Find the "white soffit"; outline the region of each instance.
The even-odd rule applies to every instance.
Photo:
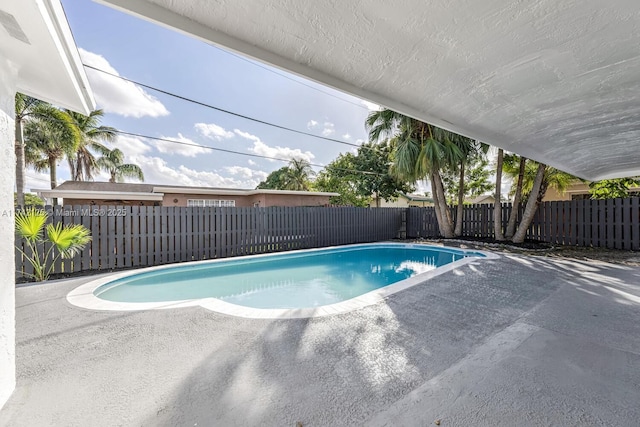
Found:
[[[65,15],[59,0],[1,0],[0,5],[0,57],[6,58],[18,71],[17,90],[26,94],[62,107],[86,114],[95,108],[95,102]]]
[[[97,0],[139,16],[353,94],[417,118],[540,161],[591,180],[640,174],[640,6],[637,0],[532,0],[518,3],[508,0],[446,0],[350,1],[284,0]]]

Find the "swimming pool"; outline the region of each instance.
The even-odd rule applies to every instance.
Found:
[[[419,244],[380,243],[345,246],[169,265],[116,274],[84,285],[71,292],[67,298],[72,304],[87,308],[107,310],[134,310],[197,305],[227,314],[249,317],[307,317],[347,311],[374,303],[391,294],[478,258],[493,258],[491,253],[438,247]]]

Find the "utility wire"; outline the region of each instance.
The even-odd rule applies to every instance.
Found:
[[[363,109],[369,109],[365,106],[343,98],[336,95],[323,90],[293,78],[285,74],[279,72],[260,63],[255,61],[236,54],[232,52],[216,47],[219,50],[227,54],[235,57],[248,63],[272,73],[277,75],[309,88],[333,97],[337,99],[351,104]]]
[[[361,145],[326,137],[276,124],[234,112],[199,101],[180,95],[146,84],[127,78],[87,64],[82,64],[87,68],[109,75],[134,84],[175,98],[208,108],[231,115],[268,126],[298,134],[354,147],[361,147]],[[375,148],[364,146],[368,149],[376,150]]]
[[[180,141],[172,139],[152,136],[133,132],[124,131],[116,128],[112,128],[115,133],[129,136],[182,145],[195,147],[238,155],[285,162],[287,163],[292,160],[289,158],[283,158],[243,152],[200,144],[193,142]],[[339,168],[333,166],[316,164],[308,162],[310,166],[323,169],[328,169],[359,173],[371,175],[385,175],[376,172],[353,169]],[[64,123],[61,120],[53,118],[47,118],[46,121]]]
[[[159,141],[200,148],[216,151],[245,156],[285,162],[289,163],[291,159],[268,156],[257,154],[247,153],[221,148],[190,142],[174,140],[167,138],[156,137],[130,132],[115,129],[115,132],[119,134],[141,138],[149,139]],[[309,162],[310,166],[319,168],[345,171],[373,175],[383,175],[383,174],[375,172],[354,169],[338,168],[327,165],[314,164]]]

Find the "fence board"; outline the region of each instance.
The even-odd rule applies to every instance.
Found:
[[[640,250],[640,199],[636,198],[632,198],[631,203],[631,235],[632,233],[631,242],[631,250]]]

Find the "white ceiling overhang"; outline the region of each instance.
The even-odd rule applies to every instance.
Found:
[[[388,107],[408,115],[540,161],[591,180],[640,174],[640,9],[637,0],[578,0],[483,1],[453,0],[426,2],[419,0],[378,1],[254,0],[98,0],[152,21]]]
[[[0,57],[6,58],[17,71],[18,79],[16,86],[18,91],[62,107],[86,114],[95,108],[95,102],[65,15],[59,0],[3,0],[0,4]]]

